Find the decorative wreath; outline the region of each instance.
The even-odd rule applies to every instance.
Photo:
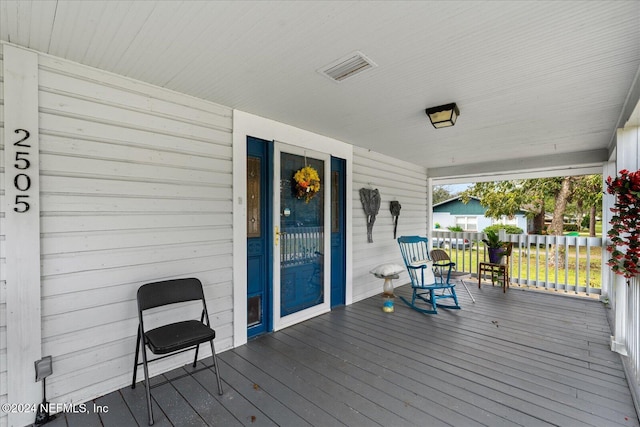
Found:
[[[306,203],[310,201],[320,189],[320,179],[317,171],[310,166],[306,166],[294,173],[294,179],[296,183],[296,197],[300,199],[304,198]]]

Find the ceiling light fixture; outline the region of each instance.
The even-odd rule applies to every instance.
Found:
[[[456,120],[460,113],[456,103],[452,103],[444,105],[425,109],[425,111],[435,129],[440,128],[447,127],[455,125]]]

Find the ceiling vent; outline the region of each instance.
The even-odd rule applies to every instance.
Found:
[[[377,65],[363,54],[357,51],[341,58],[326,66],[317,71],[334,81],[339,83],[364,71],[377,67]]]

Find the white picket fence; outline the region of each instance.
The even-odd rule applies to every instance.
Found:
[[[511,283],[537,288],[553,289],[576,293],[601,294],[601,276],[602,256],[607,257],[602,238],[597,237],[508,234],[502,233],[501,240],[513,243],[513,250],[510,262]],[[477,274],[478,262],[488,261],[488,253],[482,240],[486,234],[475,232],[452,232],[436,230],[432,232],[432,243],[434,247],[441,247],[448,251],[452,259],[456,262],[458,270]]]

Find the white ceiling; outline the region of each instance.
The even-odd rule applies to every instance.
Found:
[[[638,100],[638,90],[632,90],[640,68],[640,1],[294,1],[16,1],[0,0],[0,39],[269,118],[430,168],[472,170],[507,160],[523,165],[533,156],[544,164],[553,158],[605,160],[616,128],[625,121]],[[317,73],[318,69],[357,49],[379,65],[375,68],[338,84]],[[461,114],[455,127],[436,130],[429,123],[424,108],[457,101]]]

